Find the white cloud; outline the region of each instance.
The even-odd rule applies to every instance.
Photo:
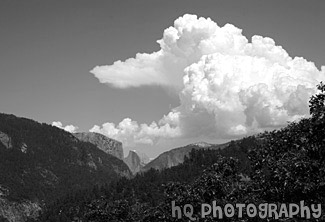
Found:
[[[120,122],[117,126],[113,123],[105,123],[101,126],[96,125],[88,131],[100,133],[114,139],[121,141],[126,146],[132,146],[137,143],[153,145],[156,142],[157,138],[171,138],[180,136],[179,126],[170,125],[167,119],[165,123],[159,125],[155,122],[153,122],[149,125],[145,124],[139,124],[135,121],[133,121],[129,118],[126,118]]]
[[[173,27],[166,28],[162,39],[158,41],[161,47],[160,51],[149,54],[139,54],[134,58],[129,59],[124,62],[119,61],[107,66],[99,66],[90,71],[102,82],[119,88],[134,87],[139,87],[143,85],[158,85],[175,88],[180,97],[180,106],[173,109],[159,121],[151,124],[140,124],[127,118],[116,126],[112,123],[106,123],[101,126],[94,126],[93,130],[129,143],[146,143],[151,144],[160,138],[191,137],[222,138],[231,138],[278,127],[283,126],[287,123],[308,115],[308,99],[315,92],[316,84],[325,79],[325,66],[320,70],[311,62],[299,57],[292,58],[281,46],[276,45],[273,39],[260,36],[253,36],[250,43],[242,34],[242,30],[230,24],[220,27],[210,19],[198,18],[194,15],[185,15],[176,20]]]
[[[63,124],[59,121],[53,121],[51,125],[59,128],[71,133],[76,133],[78,129],[78,127],[71,125],[63,126]]]

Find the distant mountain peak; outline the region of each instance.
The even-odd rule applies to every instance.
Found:
[[[135,174],[141,170],[143,166],[143,165],[139,156],[135,150],[130,150],[128,156],[123,159],[125,160],[123,160],[129,168],[132,173]]]
[[[150,162],[151,159],[148,157],[146,153],[136,150],[129,150],[137,154],[140,159],[142,165],[145,165]]]
[[[80,140],[84,142],[89,142],[95,145],[100,149],[107,153],[112,155],[122,160],[123,160],[124,156],[123,151],[123,147],[122,142],[116,140],[95,132],[83,132],[79,133],[74,133],[73,135]]]
[[[156,158],[143,167],[142,171],[146,171],[152,168],[160,170],[171,167],[176,166],[184,161],[184,157],[189,155],[192,149],[220,149],[224,148],[227,144],[211,144],[204,142],[197,142],[195,143],[189,144],[189,145],[173,149],[172,149],[161,154]]]

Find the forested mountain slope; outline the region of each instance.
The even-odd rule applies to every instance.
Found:
[[[58,128],[45,124],[41,124],[29,119],[23,118],[19,118],[13,115],[0,114],[0,196],[2,203],[0,200],[0,215],[8,219],[16,215],[10,212],[19,208],[22,211],[32,211],[43,207],[59,197],[74,191],[91,187],[95,185],[102,185],[123,176],[130,176],[130,171],[123,161],[111,155],[107,154],[92,144],[80,141],[71,134]],[[27,210],[23,207],[8,207],[11,202],[14,206],[35,205],[33,209]]]

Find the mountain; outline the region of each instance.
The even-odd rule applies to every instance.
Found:
[[[229,143],[223,144],[211,144],[204,142],[199,142],[197,143],[189,144],[189,145],[182,147],[173,149],[169,151],[167,151],[161,154],[156,158],[147,164],[142,168],[142,171],[146,171],[152,168],[159,170],[179,165],[179,164],[184,162],[184,157],[189,155],[190,151],[193,149],[221,149],[227,146],[228,144]]]
[[[188,158],[184,158],[184,162],[174,167],[158,170],[152,169],[136,175],[130,180],[121,179],[118,183],[113,183],[106,187],[100,189],[101,194],[89,201],[72,204],[64,200],[40,219],[47,222],[49,218],[58,218],[52,221],[62,221],[58,215],[64,215],[70,221],[121,221],[159,221],[163,222],[170,221],[189,221],[187,217],[177,220],[170,212],[174,210],[170,203],[175,200],[181,208],[183,203],[191,203],[199,209],[201,203],[210,203],[216,200],[222,207],[229,203],[295,203],[299,204],[302,199],[306,203],[324,203],[325,197],[325,179],[324,175],[325,169],[325,154],[324,143],[325,115],[321,115],[321,120],[317,119],[313,120],[303,119],[298,122],[291,123],[283,129],[267,132],[230,142],[226,145],[212,145],[199,143],[188,145],[201,148],[191,150]],[[297,216],[291,220],[282,215],[286,221],[325,221],[324,208],[319,204],[318,218],[303,218]],[[202,218],[200,211],[194,211],[192,218]],[[249,216],[243,215],[242,221],[253,221]],[[203,221],[214,221],[218,220],[211,216]],[[76,207],[74,211],[67,207],[72,205]],[[89,192],[78,195],[84,197]],[[90,206],[81,210],[84,205]],[[73,202],[77,198],[69,198]],[[218,149],[204,149],[218,147]],[[98,193],[99,189],[93,192]]]
[[[150,158],[146,155],[146,153],[138,151],[135,150],[135,151],[138,155],[140,159],[142,165],[145,165],[149,163],[150,162]]]
[[[133,174],[137,174],[135,173],[140,172],[144,165],[148,163],[149,161],[149,157],[145,154],[140,152],[134,151],[129,151],[129,152],[128,156],[124,158],[122,143],[116,140],[107,137],[101,134],[93,132],[84,132],[80,133],[74,133],[73,135],[81,141],[91,143],[95,145],[100,149],[104,151],[105,153],[110,154],[124,161],[125,163],[129,168],[132,173]],[[1,139],[1,134],[0,137]]]
[[[124,176],[129,177],[131,174],[126,164],[121,160],[100,150],[94,145],[90,143],[80,141],[73,135],[59,128],[24,118],[19,118],[13,115],[3,114],[0,113],[0,218],[6,218],[7,221],[25,221],[27,217],[36,217],[40,210],[53,202],[58,198],[77,190],[89,188],[95,185],[103,185]]]
[[[116,140],[107,137],[101,134],[93,132],[84,132],[80,133],[74,133],[73,135],[83,142],[89,142],[95,145],[106,153],[110,154],[122,160],[124,159],[123,148],[122,143]]]
[[[124,161],[129,168],[133,174],[137,174],[136,173],[141,171],[144,165],[141,160],[141,159],[137,153],[138,152],[130,150],[128,155],[125,159],[124,157]]]
[[[238,159],[238,177],[244,182],[250,181],[250,177],[246,176],[249,168],[249,162],[247,156],[248,152],[248,148],[253,146],[257,141],[253,138],[248,138],[237,141],[232,141],[224,149],[192,149],[187,158],[184,159],[184,162],[174,167],[157,170],[152,169],[135,175],[130,180],[122,179],[117,182],[104,187],[76,194],[73,198],[69,197],[60,201],[41,216],[39,221],[48,221],[51,217],[51,221],[63,221],[62,218],[66,218],[66,221],[157,221],[157,214],[153,213],[151,219],[143,220],[153,208],[158,206],[164,202],[165,198],[164,196],[170,187],[174,185],[179,186],[182,184],[191,184],[205,172],[205,170],[217,163],[228,158],[234,160],[233,158]],[[171,198],[175,199],[182,191],[176,189],[168,200]],[[139,164],[139,158],[136,151],[131,151],[129,155],[134,157]],[[198,143],[193,145],[205,147],[214,145]],[[85,200],[84,196],[90,196],[93,198]],[[158,221],[174,221],[173,219],[163,220]],[[201,186],[208,182],[204,181]]]

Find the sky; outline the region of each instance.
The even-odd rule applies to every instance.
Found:
[[[123,1],[111,0],[101,1],[71,0],[67,1],[41,0],[20,1],[16,0],[1,0],[0,8],[0,112],[9,113],[54,125],[70,131],[88,131],[99,132],[123,142],[125,155],[135,149],[154,157],[163,152],[176,147],[199,141],[220,143],[266,130],[282,127],[289,121],[293,121],[308,115],[308,97],[314,93],[315,83],[325,79],[325,53],[324,0],[275,0],[271,1],[251,0],[240,1],[230,0],[209,0],[197,1],[187,0],[165,1],[151,0]]]

